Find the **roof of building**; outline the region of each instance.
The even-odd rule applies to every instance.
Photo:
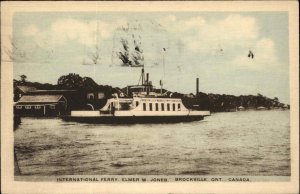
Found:
[[[30,92],[36,90],[36,88],[34,87],[22,86],[18,86],[16,87],[24,93]]]
[[[65,100],[64,96],[62,95],[35,95],[33,96],[29,95],[25,95],[23,96],[19,99],[18,104],[21,103],[55,103],[59,101],[63,98]]]
[[[78,92],[78,90],[32,90],[34,91],[29,91],[28,94],[31,95],[66,95],[70,94],[68,95],[74,94]]]

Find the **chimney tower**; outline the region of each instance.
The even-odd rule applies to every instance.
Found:
[[[144,85],[144,68],[142,68],[142,76],[141,74],[142,78],[142,85]]]
[[[149,88],[150,90],[149,85],[149,73],[146,74],[146,81],[147,79],[146,84],[147,85],[146,88],[147,95],[149,95]]]
[[[199,92],[199,78],[196,78],[196,96],[198,96]]]
[[[146,83],[148,86],[149,78],[149,73],[147,73],[146,76]]]

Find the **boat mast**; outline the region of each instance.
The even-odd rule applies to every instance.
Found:
[[[161,91],[161,95],[162,95],[163,83],[164,80],[165,82],[165,60],[166,48],[163,48],[163,76],[162,80],[160,80]]]
[[[165,79],[165,52],[163,52],[163,79]]]

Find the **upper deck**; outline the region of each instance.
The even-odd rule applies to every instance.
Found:
[[[132,98],[112,98],[108,100],[106,105],[101,109],[97,111],[72,111],[71,115],[80,117],[83,116],[116,116],[120,117],[137,116],[206,116],[210,115],[210,111],[196,111],[187,109],[182,102],[182,100],[177,98],[147,98],[136,97]]]

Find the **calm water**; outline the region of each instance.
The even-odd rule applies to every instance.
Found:
[[[80,124],[73,122],[65,122],[59,119],[44,119],[22,118],[22,123],[15,132],[15,150],[22,175],[99,175],[106,174],[131,175],[135,174],[148,175],[171,175],[175,174],[204,175],[278,175],[283,176],[290,175],[290,148],[289,111],[248,111],[246,112],[222,113],[214,114],[203,121],[187,123],[171,124],[139,124],[127,126]]]

